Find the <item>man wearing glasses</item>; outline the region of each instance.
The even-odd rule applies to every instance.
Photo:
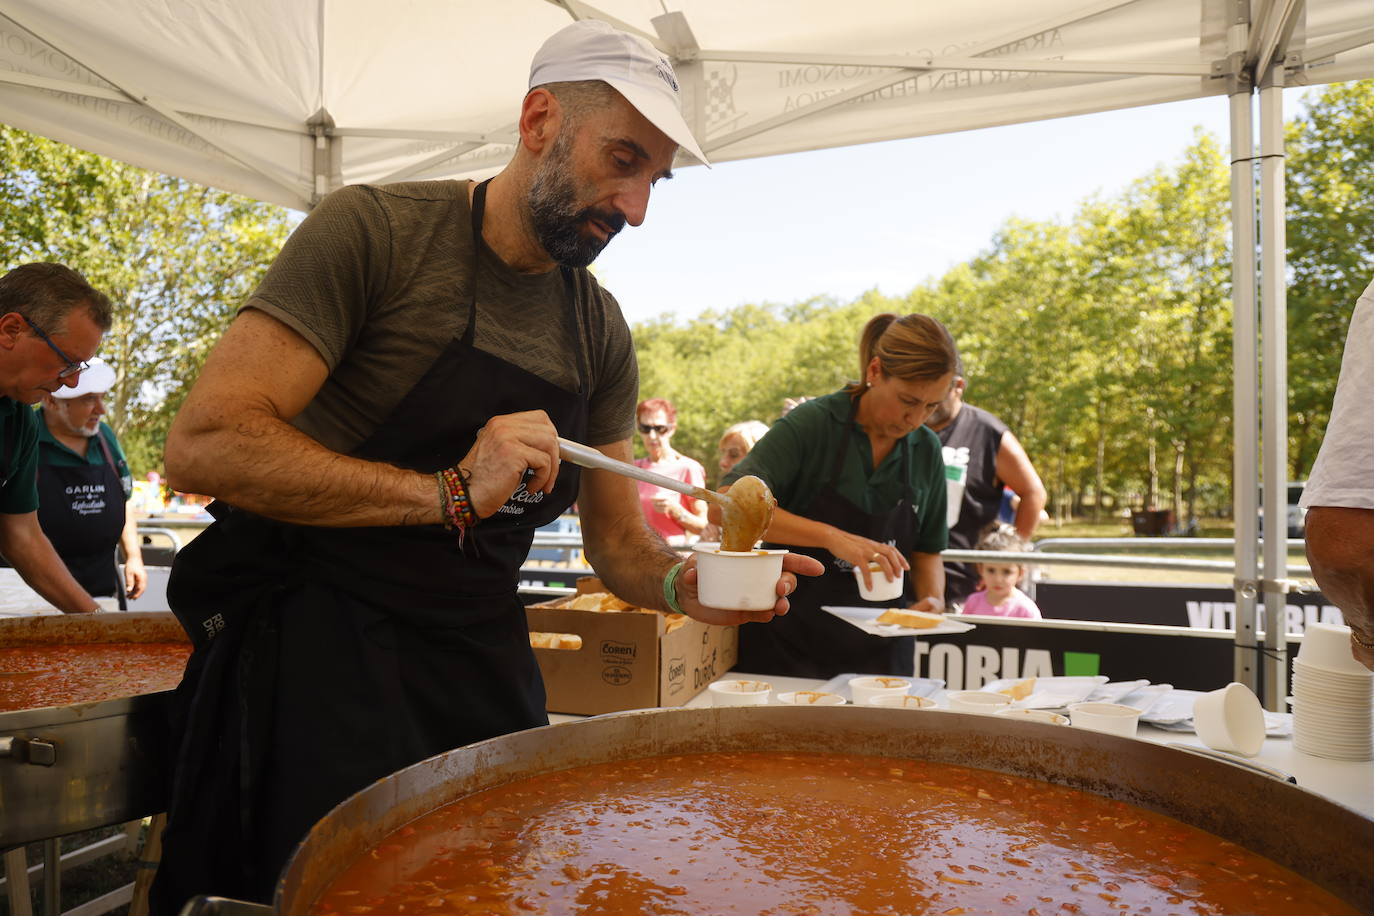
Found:
[[[39,525],[36,477],[40,416],[30,408],[45,395],[66,387],[74,387],[112,322],[112,309],[108,297],[93,288],[79,273],[57,263],[32,263],[17,267],[0,278],[0,553],[32,589],[57,608],[70,614],[101,610],[94,598],[74,579]]]

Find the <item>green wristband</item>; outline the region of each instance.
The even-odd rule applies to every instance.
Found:
[[[683,613],[676,594],[676,587],[677,581],[684,568],[684,562],[677,562],[667,573],[663,582],[663,594],[668,607],[675,613]]]

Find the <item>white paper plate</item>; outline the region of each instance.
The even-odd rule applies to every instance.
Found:
[[[1196,698],[1202,695],[1202,691],[1174,689],[1157,698],[1155,703],[1141,717],[1141,721],[1151,724],[1164,726],[1175,725],[1187,725],[1186,730],[1191,730],[1191,721]]]
[[[1032,693],[1022,700],[1016,700],[1011,704],[1014,708],[1061,709],[1073,703],[1085,701],[1092,693],[1109,682],[1106,676],[1087,676],[1056,677],[1037,677]],[[980,688],[983,692],[999,692],[1020,682],[1025,679],[1014,678],[994,680]]]
[[[946,618],[944,622],[930,628],[917,629],[888,624],[878,624],[875,619],[885,611],[887,607],[866,607],[822,606],[823,610],[870,634],[883,637],[943,635],[965,633],[976,628],[971,624]]]

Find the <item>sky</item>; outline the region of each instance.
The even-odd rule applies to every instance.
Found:
[[[1225,96],[1056,120],[719,164],[709,170],[698,166],[676,169],[673,179],[656,185],[644,225],[622,230],[593,266],[602,284],[615,295],[631,325],[671,313],[680,324],[706,310],[724,311],[745,303],[790,303],[824,295],[847,303],[871,288],[898,297],[988,247],[997,229],[1013,216],[1040,221],[1071,217],[1081,201],[1095,194],[1111,196],[1157,167],[1176,164],[1200,127],[1228,146],[1228,104]],[[1285,117],[1298,113],[1300,93],[1285,92]]]

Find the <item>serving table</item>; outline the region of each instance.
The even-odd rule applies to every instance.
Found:
[[[1266,738],[1259,755],[1247,760],[1292,776],[1300,786],[1374,819],[1374,762],[1355,762],[1325,759],[1297,751],[1291,737],[1277,738]],[[1167,745],[1181,745],[1205,750],[1205,746],[1195,733],[1164,730],[1142,723],[1136,736],[1138,740]],[[819,689],[826,681],[820,680],[731,672],[723,677],[764,680],[772,684],[774,695],[781,692]],[[704,691],[685,704],[689,709],[712,706],[710,691]],[[550,713],[550,723],[572,722],[585,717]],[[1243,764],[1248,758],[1225,756]],[[929,713],[913,712],[916,716]]]

